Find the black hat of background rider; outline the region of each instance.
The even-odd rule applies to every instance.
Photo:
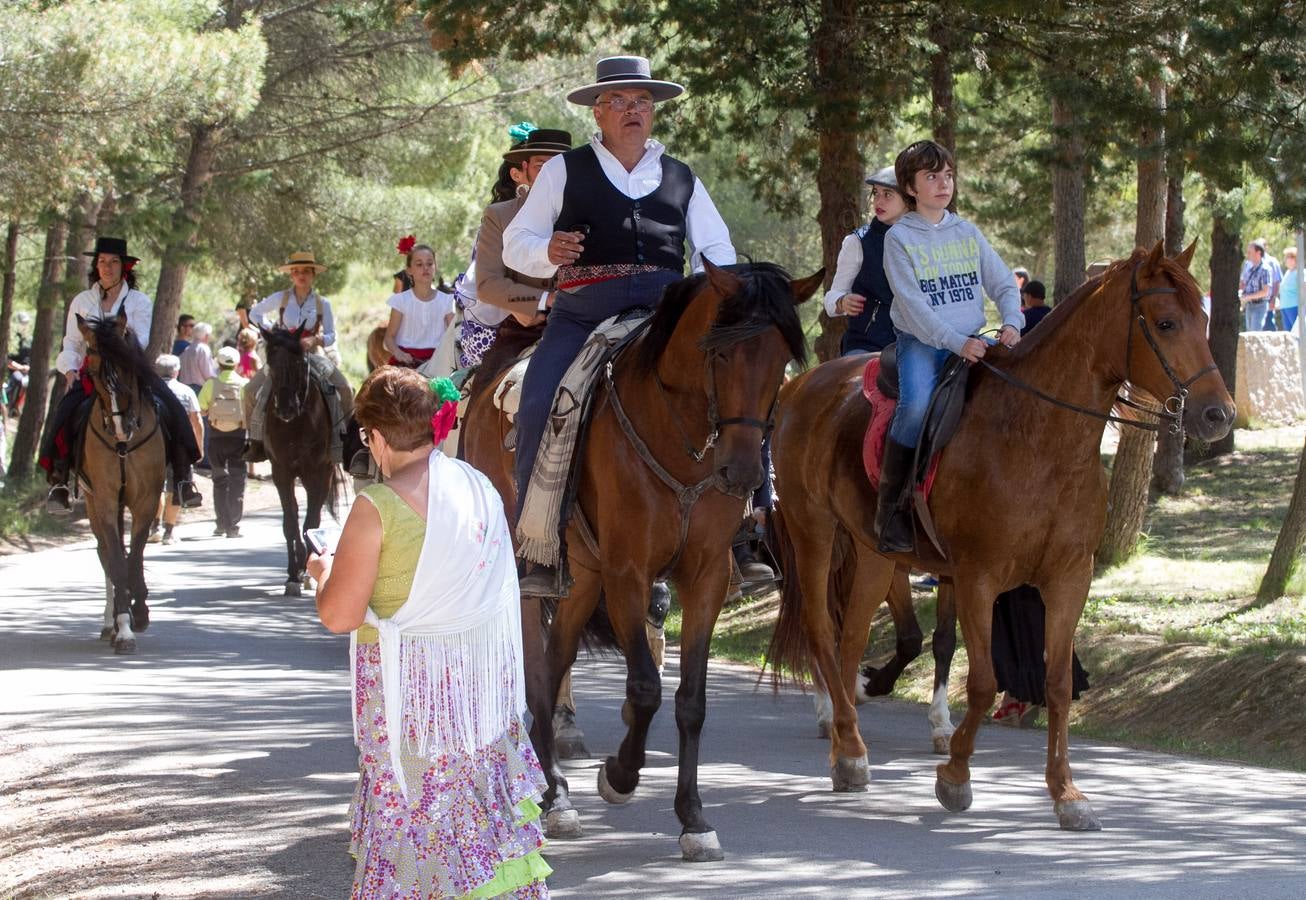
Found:
[[[572,137],[570,131],[555,129],[535,129],[530,132],[526,140],[503,154],[503,159],[511,163],[521,163],[536,155],[556,155],[572,149]]]
[[[95,259],[100,253],[116,255],[125,263],[130,262],[137,262],[138,258],[128,254],[126,240],[122,238],[110,237],[97,237],[93,250],[82,253]]]

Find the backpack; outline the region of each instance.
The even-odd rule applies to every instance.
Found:
[[[218,431],[227,432],[238,430],[246,427],[244,416],[242,396],[243,380],[227,382],[214,378],[213,383],[213,392],[208,412],[210,425]]]

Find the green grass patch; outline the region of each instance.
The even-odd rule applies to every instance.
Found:
[[[43,509],[47,491],[46,485],[34,481],[25,485],[11,484],[0,490],[0,539],[12,543],[21,543],[24,539],[38,535],[45,536],[59,535],[71,531],[67,522],[47,515]]]

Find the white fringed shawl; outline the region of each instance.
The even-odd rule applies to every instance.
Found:
[[[393,771],[406,799],[410,793],[400,761],[401,743],[427,760],[446,753],[469,754],[500,739],[525,708],[519,590],[511,541],[501,499],[486,477],[465,463],[447,457],[437,450],[430,455],[426,534],[408,599],[391,618],[380,618],[369,607],[365,622],[378,628],[385,718]],[[356,656],[351,645],[351,670]]]

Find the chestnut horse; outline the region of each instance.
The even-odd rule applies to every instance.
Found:
[[[293,330],[280,328],[260,329],[265,342],[268,372],[265,445],[282,508],[283,534],[287,549],[287,578],[284,589],[284,596],[301,596],[306,577],[307,548],[303,533],[319,527],[324,504],[335,518],[342,480],[339,467],[331,455],[331,412],[310,371],[310,364],[301,340],[317,331],[301,328]],[[306,496],[305,518],[301,529],[295,487],[297,479],[303,484]]]
[[[675,701],[680,753],[675,809],[682,826],[680,845],[686,861],[722,859],[719,838],[704,817],[697,782],[700,733],[705,718],[707,666],[711,634],[728,590],[731,542],[750,496],[762,479],[761,446],[788,361],[805,357],[804,338],[796,307],[818,289],[824,272],[795,282],[778,266],[760,263],[719,268],[707,262],[706,272],[669,285],[643,336],[611,366],[611,378],[597,388],[589,433],[579,453],[577,505],[592,531],[599,553],[591,552],[573,514],[567,534],[568,563],[574,583],[551,620],[544,664],[548,680],[528,671],[528,701],[533,715],[532,740],[548,779],[546,827],[551,836],[577,836],[580,824],[555,752],[551,712],[562,679],[574,661],[582,635],[609,629],[626,658],[626,735],[616,756],[609,756],[598,772],[598,793],[610,803],[626,803],[638,786],[649,725],[661,702],[661,682],[643,626],[653,583],[660,575],[673,581],[683,613],[679,686]],[[508,427],[488,400],[492,393],[488,384],[477,388],[464,425],[463,448],[501,446]],[[502,491],[510,485],[511,461],[488,473]]]
[[[144,548],[164,485],[166,462],[164,438],[153,398],[155,390],[166,391],[133,333],[128,330],[126,314],[121,311],[115,319],[87,320],[77,315],[77,326],[86,343],[86,369],[93,385],[95,398],[77,469],[87,483],[86,504],[88,518],[97,542],[97,551],[113,596],[108,598],[101,637],[110,641],[116,654],[136,652],[135,634],[148,628],[149,616],[143,564]],[[124,549],[124,510],[131,510],[130,549]]]
[[[883,598],[898,565],[907,564],[951,578],[969,662],[966,714],[950,742],[950,760],[937,768],[936,797],[953,813],[971,806],[970,763],[979,726],[994,702],[996,687],[990,650],[992,611],[997,594],[1028,582],[1040,590],[1046,607],[1048,749],[1046,780],[1062,829],[1097,830],[1098,818],[1071,778],[1067,741],[1073,635],[1091,584],[1094,552],[1106,521],[1106,479],[1098,456],[1105,422],[1124,383],[1166,400],[1164,417],[1203,441],[1219,440],[1233,425],[1233,404],[1210,355],[1199,289],[1187,270],[1194,247],[1169,260],[1158,246],[1118,261],[1063,302],[1013,351],[993,346],[972,378],[970,395],[957,433],[941,454],[929,509],[948,557],[942,560],[918,533],[915,554],[879,555],[873,527],[877,499],[863,469],[860,448],[868,413],[859,389],[863,358],[841,359],[819,366],[787,385],[781,395],[773,444],[777,481],[801,590],[786,592],[772,647],[772,655],[800,668],[813,657],[835,704],[830,760],[836,772],[866,771],[866,755],[853,703],[835,655],[836,642],[826,604],[831,543],[840,528],[857,542],[858,586],[850,595],[840,647],[864,647],[869,613]]]

